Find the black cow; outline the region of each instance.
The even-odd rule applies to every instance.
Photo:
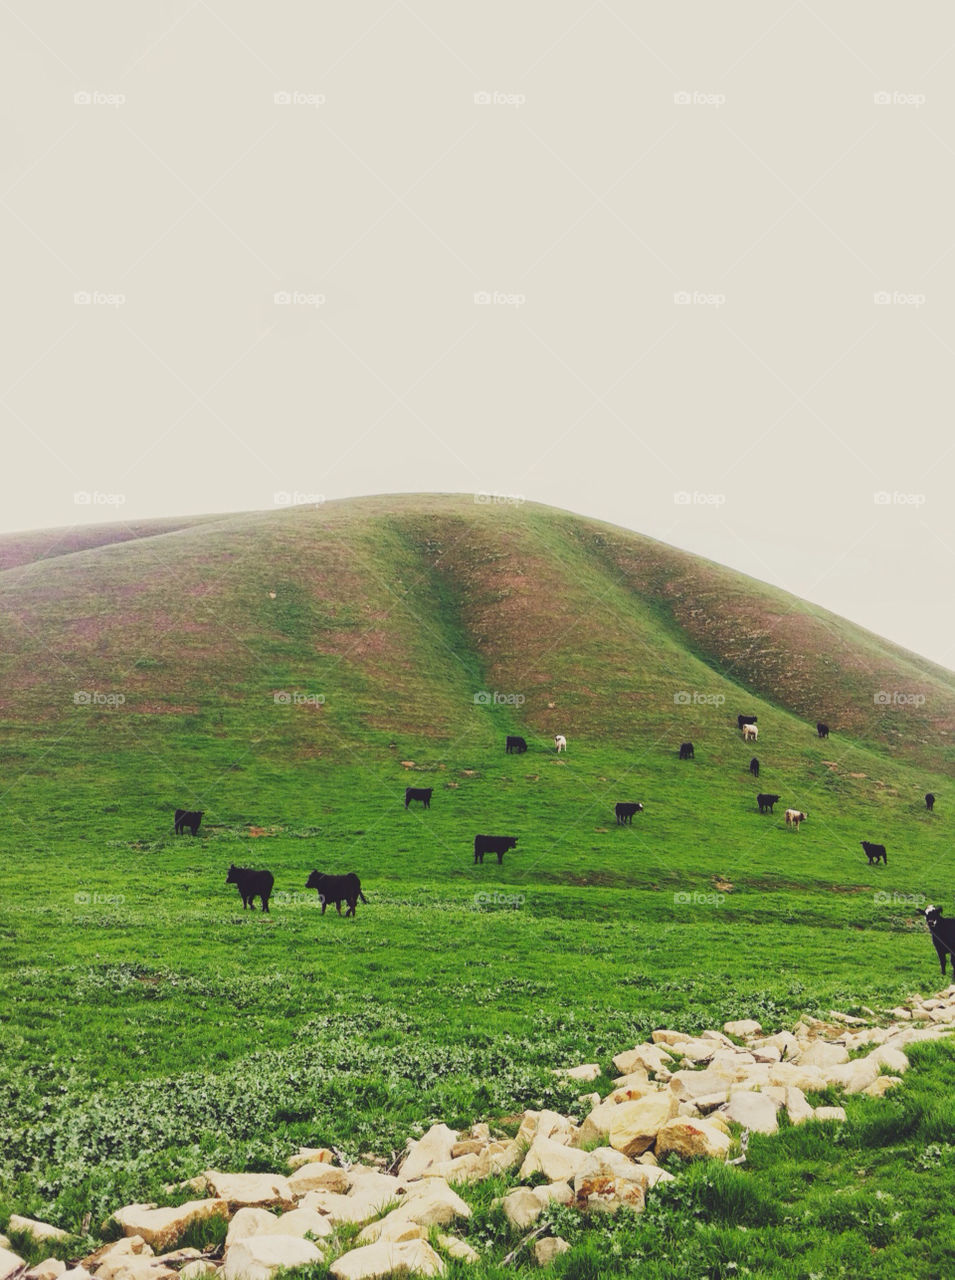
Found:
[[[185,827],[189,828],[193,837],[197,836],[199,826],[204,812],[190,811],[175,809],[175,834],[182,834]]]
[[[760,793],[756,796],[760,814],[766,812],[773,813],[773,807],[775,803],[779,801],[780,797],[779,795]]]
[[[408,787],[405,793],[405,808],[407,809],[412,800],[423,802],[425,808],[429,809],[433,792],[433,788],[416,788]]]
[[[679,759],[684,760],[690,760],[694,759],[694,749],[693,744],[689,742],[685,742],[680,745],[679,752]]]
[[[876,864],[881,860],[884,865],[887,865],[887,858],[885,846],[880,844],[876,844],[866,841],[862,841],[861,843],[870,865]]]
[[[828,738],[829,734],[829,726],[821,722],[817,722],[817,734],[820,739]]]
[[[642,803],[616,803],[615,808],[616,819],[618,826],[627,823],[632,824],[632,820],[635,813],[642,812],[644,807]]]
[[[268,904],[275,879],[269,870],[258,870],[235,866],[233,863],[230,867],[225,884],[236,884],[242,898],[244,909],[248,907],[254,910],[254,900],[257,896],[261,899],[263,912],[269,912]]]
[[[737,719],[738,723],[738,728],[741,732],[745,724],[757,724],[757,716],[753,715],[738,715]]]
[[[367,904],[367,900],[362,892],[359,877],[355,872],[342,875],[328,874],[312,871],[306,883],[306,888],[317,890],[322,907],[323,916],[329,903],[334,903],[341,916],[341,902],[345,901],[347,905],[346,916],[355,916],[358,899]]]
[[[757,778],[759,778],[760,766],[758,758],[754,757],[750,760],[749,770],[752,775]]]
[[[474,862],[483,864],[485,853],[495,853],[499,864],[502,863],[504,854],[509,850],[514,849],[519,839],[515,837],[501,836],[476,835],[474,842]]]
[[[952,951],[955,946],[955,920],[949,920],[943,919],[943,909],[934,905],[929,905],[925,910],[926,923],[929,929],[936,952],[940,961],[942,975],[945,975],[946,955],[953,955],[952,968],[955,974],[955,956]]]
[[[932,792],[925,795],[925,803],[928,810],[932,811],[934,810],[935,796]]]
[[[514,753],[521,754],[527,751],[527,744],[525,739],[520,736],[506,736],[506,754]]]

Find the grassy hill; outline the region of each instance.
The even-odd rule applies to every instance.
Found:
[[[11,980],[0,1014],[0,1204],[74,1225],[212,1164],[271,1168],[300,1143],[385,1152],[433,1117],[460,1124],[527,1105],[577,1105],[550,1068],[609,1057],[661,1024],[695,1029],[745,1015],[778,1027],[802,1012],[882,1006],[937,983],[937,963],[920,917],[926,900],[949,902],[955,883],[949,852],[955,675],[780,591],[633,533],[544,507],[479,504],[461,496],[379,497],[302,509],[0,539],[0,743],[3,761],[0,962]],[[352,921],[319,913],[304,883],[311,869],[358,872],[369,901]],[[277,887],[270,916],[247,913],[224,875],[231,862],[271,868]],[[478,831],[519,836],[502,865],[473,866],[471,844]],[[171,834],[175,806],[205,811],[199,839]],[[435,787],[431,811],[402,806],[406,785]],[[613,824],[616,800],[644,802],[631,830]],[[885,842],[888,867],[868,867],[859,840]],[[741,742],[737,712],[759,715],[758,746]],[[517,731],[530,742],[525,756],[505,756],[504,735]],[[757,789],[781,794],[775,816],[757,814]],[[798,834],[782,823],[788,804],[810,814]],[[763,764],[759,784],[746,771],[754,749]],[[676,759],[683,740],[695,742],[695,761]],[[554,755],[553,733],[568,735],[568,754]],[[817,718],[832,726],[828,742],[815,737]]]

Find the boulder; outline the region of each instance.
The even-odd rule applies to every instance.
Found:
[[[377,1194],[366,1195],[354,1192],[347,1195],[326,1191],[307,1192],[298,1207],[312,1210],[328,1218],[333,1226],[345,1223],[360,1224],[375,1216],[394,1197]]]
[[[519,1162],[522,1148],[516,1140],[493,1141],[486,1147],[491,1166],[491,1173],[495,1174],[507,1171]]]
[[[869,1057],[855,1059],[841,1066],[832,1067],[827,1070],[827,1077],[830,1083],[844,1088],[847,1093],[851,1094],[860,1093],[871,1084],[879,1076],[879,1066]]]
[[[653,1145],[660,1128],[676,1115],[679,1103],[675,1095],[667,1089],[634,1102],[620,1104],[609,1133],[609,1145],[627,1155],[639,1155]]]
[[[378,1277],[402,1276],[411,1273],[425,1277],[442,1276],[445,1272],[445,1266],[439,1256],[425,1240],[413,1240],[390,1244],[385,1242],[368,1245],[343,1254],[330,1266],[330,1273],[338,1280],[374,1280]]]
[[[723,1031],[728,1036],[734,1036],[745,1039],[761,1035],[762,1028],[759,1022],[751,1019],[743,1019],[741,1020],[729,1021],[723,1024]]]
[[[669,1120],[659,1131],[656,1140],[657,1156],[673,1152],[685,1158],[702,1157],[726,1158],[732,1144],[728,1135],[714,1121],[706,1119],[696,1120],[682,1118]]]
[[[26,1274],[26,1280],[56,1280],[67,1270],[65,1262],[57,1258],[50,1257],[29,1269]]]
[[[264,1209],[244,1207],[238,1210],[230,1221],[226,1237],[226,1248],[240,1240],[264,1233],[280,1221],[278,1216]]]
[[[403,1203],[384,1218],[369,1224],[362,1232],[360,1237],[363,1243],[369,1243],[377,1240],[387,1223],[389,1232],[399,1231],[402,1224],[411,1224],[424,1229],[434,1225],[446,1225],[458,1218],[469,1218],[471,1214],[470,1206],[446,1184],[435,1178],[429,1181],[424,1190],[408,1197]]]
[[[0,1280],[7,1280],[18,1275],[26,1266],[24,1260],[11,1250],[4,1248],[0,1248]]]
[[[633,1162],[619,1151],[605,1146],[588,1153],[586,1161],[574,1178],[574,1192],[576,1205],[582,1210],[600,1209],[613,1211],[625,1205],[639,1212],[644,1206],[645,1192],[650,1180],[648,1168]]]
[[[432,1165],[450,1160],[452,1150],[458,1139],[457,1133],[444,1124],[434,1124],[419,1140],[409,1143],[410,1151],[398,1169],[401,1176],[405,1181],[420,1177]]]
[[[525,1231],[532,1226],[543,1210],[544,1205],[531,1188],[527,1187],[518,1187],[506,1194],[500,1202],[506,1217],[517,1230]]]
[[[382,1219],[368,1224],[355,1238],[355,1245],[362,1246],[374,1243],[399,1243],[415,1239],[427,1239],[429,1233],[425,1227],[411,1220],[398,1209]]]
[[[567,1117],[548,1109],[544,1109],[537,1114],[531,1141],[537,1138],[545,1138],[564,1145],[570,1145],[577,1136],[577,1126]]]
[[[224,1280],[270,1280],[279,1270],[290,1270],[305,1266],[311,1266],[322,1261],[322,1254],[314,1243],[294,1236],[278,1235],[261,1235],[243,1239],[230,1246],[225,1255]]]
[[[423,1176],[426,1179],[436,1177],[449,1182],[471,1183],[484,1180],[495,1171],[489,1149],[485,1147],[478,1153],[468,1153],[430,1167]]]
[[[216,1275],[219,1269],[214,1262],[208,1259],[200,1259],[184,1265],[179,1272],[180,1280],[205,1280],[209,1277]]]
[[[207,1200],[191,1201],[177,1207],[157,1208],[151,1205],[132,1204],[116,1211],[112,1216],[127,1236],[138,1235],[156,1250],[164,1250],[176,1242],[190,1224],[203,1221],[214,1216],[228,1217],[228,1204],[223,1198],[213,1198]]]
[[[673,1064],[672,1056],[662,1046],[646,1043],[613,1057],[613,1065],[621,1075],[627,1075],[639,1069],[667,1078],[669,1069]]]
[[[281,1215],[265,1226],[260,1234],[271,1235],[286,1235],[304,1238],[307,1234],[321,1238],[333,1234],[334,1229],[328,1217],[321,1214],[313,1209],[299,1207]]]
[[[610,1100],[605,1100],[596,1106],[584,1119],[580,1127],[576,1141],[578,1146],[583,1146],[595,1141],[603,1141],[609,1138],[610,1129],[617,1114],[618,1109],[621,1104]]]
[[[681,1070],[674,1073],[669,1080],[668,1088],[672,1095],[680,1101],[692,1101],[699,1097],[703,1097],[726,1090],[737,1078],[735,1071],[728,1070],[722,1066],[710,1066],[701,1071]]]
[[[84,1267],[80,1264],[62,1273],[60,1280],[92,1280],[91,1273]]]
[[[839,1106],[821,1106],[814,1109],[814,1119],[821,1121],[833,1121],[846,1122],[846,1113],[843,1107]]]
[[[326,1148],[309,1148],[303,1147],[288,1160],[289,1167],[296,1169],[307,1163],[318,1162],[332,1164],[334,1159],[334,1153]]]
[[[452,1148],[451,1155],[452,1160],[468,1154],[479,1154],[486,1149],[489,1143],[489,1139],[481,1138],[470,1138],[457,1141]]]
[[[377,1171],[364,1168],[354,1168],[348,1171],[349,1194],[374,1199],[382,1205],[400,1197],[407,1189],[408,1184],[404,1179]]]
[[[768,1084],[799,1088],[804,1092],[818,1091],[826,1087],[827,1081],[826,1077],[821,1069],[817,1067],[805,1067],[785,1061],[768,1067]]]
[[[849,1061],[848,1051],[844,1045],[830,1043],[823,1040],[815,1040],[805,1048],[801,1050],[797,1059],[797,1064],[802,1067],[816,1066],[825,1071],[832,1067],[845,1064]]]
[[[724,1113],[729,1119],[747,1129],[766,1134],[776,1133],[778,1129],[777,1111],[778,1105],[770,1096],[752,1091],[736,1090],[731,1094]]]
[[[656,1029],[651,1034],[651,1038],[654,1045],[662,1045],[669,1046],[674,1045],[689,1038],[686,1032],[669,1029]]]
[[[863,1092],[869,1096],[879,1098],[884,1096],[884,1094],[903,1082],[901,1078],[893,1076],[878,1076]]]
[[[83,1259],[80,1265],[84,1268],[90,1270],[95,1270],[112,1257],[117,1256],[143,1255],[149,1257],[153,1257],[153,1250],[140,1236],[132,1235],[104,1245]]]
[[[70,1233],[49,1224],[16,1214],[11,1214],[7,1227],[8,1231],[27,1233],[34,1241],[41,1242],[51,1240],[64,1241],[70,1239]]]
[[[813,1117],[814,1109],[808,1102],[802,1090],[794,1086],[788,1086],[785,1091],[785,1103],[789,1119],[792,1124],[799,1124]]]
[[[474,1263],[480,1260],[480,1255],[471,1245],[457,1237],[446,1234],[438,1234],[438,1243],[452,1258],[469,1263]]]
[[[309,1191],[324,1189],[343,1193],[347,1192],[350,1182],[349,1177],[342,1168],[319,1161],[311,1161],[302,1165],[290,1175],[287,1184],[293,1198],[299,1198]]]
[[[599,1064],[590,1064],[582,1064],[578,1066],[570,1068],[558,1068],[556,1073],[569,1079],[584,1082],[590,1082],[598,1078],[602,1072]]]
[[[539,1266],[546,1266],[552,1263],[556,1257],[570,1249],[570,1245],[560,1237],[545,1237],[536,1241],[533,1249],[535,1260]]]
[[[538,1135],[531,1145],[520,1168],[519,1175],[523,1180],[536,1172],[541,1172],[551,1181],[566,1181],[572,1178],[586,1160],[586,1154],[580,1150],[562,1144],[558,1141]]]
[[[909,1061],[906,1055],[899,1049],[892,1046],[883,1044],[869,1055],[870,1059],[876,1063],[880,1068],[886,1068],[899,1076],[909,1068]]]
[[[206,1170],[203,1175],[213,1196],[225,1201],[231,1214],[244,1207],[264,1208],[269,1207],[293,1207],[294,1195],[290,1188],[290,1182],[284,1176],[260,1173],[232,1174]]]
[[[714,1041],[701,1038],[686,1038],[670,1044],[669,1047],[674,1057],[679,1057],[695,1062],[709,1062],[720,1049],[719,1043]]]
[[[101,1263],[96,1273],[97,1280],[176,1280],[178,1273],[175,1269],[162,1263],[156,1258],[142,1255],[115,1255]]]

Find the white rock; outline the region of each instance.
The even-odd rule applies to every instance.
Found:
[[[56,1280],[67,1270],[66,1265],[62,1260],[50,1257],[29,1269],[26,1274],[27,1280]]]
[[[7,1227],[8,1231],[28,1233],[36,1242],[42,1242],[48,1240],[69,1240],[70,1233],[49,1224],[16,1214],[11,1214]]]
[[[453,1147],[458,1140],[456,1132],[443,1124],[435,1124],[418,1141],[410,1143],[410,1152],[399,1168],[400,1176],[407,1181],[419,1177],[432,1165],[450,1160]]]
[[[840,1106],[833,1106],[829,1107],[821,1106],[814,1109],[814,1119],[821,1121],[838,1121],[845,1122],[846,1118],[846,1111]]]
[[[326,1148],[311,1148],[301,1147],[298,1152],[289,1159],[288,1163],[294,1170],[305,1164],[312,1162],[333,1163],[334,1153]]]
[[[806,1048],[801,1051],[796,1064],[802,1067],[817,1066],[824,1070],[834,1066],[846,1064],[849,1059],[848,1050],[842,1045],[835,1044],[820,1040],[815,1040]]]
[[[667,1073],[673,1064],[672,1056],[660,1045],[645,1043],[612,1058],[613,1066],[623,1075],[627,1075],[639,1069],[662,1076],[662,1073]]]
[[[217,1198],[206,1200],[192,1201],[177,1207],[162,1208],[133,1204],[116,1211],[112,1216],[127,1236],[139,1235],[154,1248],[161,1251],[173,1245],[191,1223],[202,1221],[214,1216],[228,1217],[228,1206],[225,1200]]]
[[[886,1045],[882,1045],[868,1056],[881,1067],[887,1068],[897,1074],[903,1074],[909,1067],[909,1061],[906,1055],[899,1049]]]
[[[429,1180],[426,1189],[409,1197],[385,1218],[369,1224],[361,1234],[362,1244],[377,1241],[387,1222],[389,1232],[395,1233],[404,1223],[426,1228],[435,1225],[447,1225],[457,1218],[470,1218],[471,1210],[467,1203],[448,1186],[437,1179]]]
[[[671,1120],[659,1130],[656,1140],[656,1151],[659,1156],[673,1151],[687,1158],[701,1156],[725,1158],[731,1146],[731,1141],[727,1134],[710,1119],[696,1120],[677,1118]]]
[[[543,1211],[544,1205],[531,1188],[525,1187],[518,1187],[506,1194],[500,1202],[506,1217],[517,1229],[525,1231],[533,1224]]]
[[[802,1123],[813,1117],[814,1109],[808,1102],[802,1090],[794,1086],[787,1086],[786,1091],[786,1099],[785,1103],[789,1119],[792,1124]]]
[[[620,1104],[609,1134],[609,1145],[627,1155],[639,1155],[653,1145],[655,1138],[661,1127],[677,1113],[679,1103],[675,1095],[667,1089],[638,1101]]]
[[[300,1207],[284,1213],[266,1226],[260,1234],[288,1235],[301,1238],[310,1235],[322,1238],[332,1234],[334,1230],[329,1218],[312,1209]]]
[[[534,1246],[534,1254],[537,1264],[542,1267],[551,1264],[557,1256],[569,1250],[570,1246],[566,1241],[559,1237],[546,1237],[535,1241]]]
[[[867,1087],[862,1091],[869,1096],[879,1098],[883,1097],[885,1093],[898,1086],[902,1081],[900,1077],[890,1076],[879,1076]]]
[[[312,1265],[322,1261],[322,1253],[312,1242],[297,1237],[281,1235],[260,1235],[238,1241],[226,1250],[224,1272],[225,1280],[270,1280],[278,1271]]]
[[[729,1119],[748,1129],[765,1134],[772,1134],[778,1131],[777,1104],[771,1097],[764,1094],[738,1089],[731,1094],[725,1112]]]
[[[457,1237],[446,1234],[438,1234],[438,1243],[451,1257],[469,1263],[474,1263],[480,1260],[480,1255],[471,1245]]]
[[[280,1222],[278,1216],[264,1209],[244,1207],[238,1210],[230,1221],[226,1237],[226,1248],[238,1241],[263,1233]]]
[[[582,1064],[577,1067],[557,1069],[557,1074],[573,1080],[584,1082],[590,1082],[598,1078],[602,1072],[599,1064]]]
[[[374,1280],[378,1277],[400,1276],[412,1273],[427,1277],[445,1275],[445,1266],[439,1256],[425,1240],[412,1240],[401,1243],[376,1243],[345,1253],[330,1266],[330,1273],[338,1280]]]
[[[847,1093],[852,1094],[859,1093],[872,1084],[879,1074],[879,1066],[868,1057],[853,1060],[841,1066],[832,1067],[827,1070],[827,1076],[830,1083],[844,1088]]]
[[[736,1036],[744,1039],[760,1035],[763,1030],[759,1022],[751,1019],[729,1021],[723,1024],[723,1031],[729,1036]]]
[[[586,1160],[586,1154],[579,1150],[565,1145],[551,1139],[538,1135],[528,1150],[519,1173],[520,1178],[527,1178],[536,1172],[541,1172],[551,1181],[562,1181],[571,1179]]]
[[[242,1174],[231,1174],[206,1169],[203,1175],[213,1195],[227,1202],[230,1213],[244,1207],[264,1208],[281,1206],[292,1207],[294,1199],[289,1182],[284,1176],[260,1173]]]
[[[287,1181],[287,1185],[292,1197],[299,1198],[309,1191],[323,1189],[344,1193],[349,1189],[350,1180],[344,1170],[326,1162],[311,1161],[304,1164],[294,1171]]]

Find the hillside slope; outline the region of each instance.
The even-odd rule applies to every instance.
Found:
[[[100,529],[68,540],[38,535],[0,542],[0,547],[0,731],[5,735],[31,724],[55,733],[78,726],[75,694],[94,694],[87,711],[115,710],[95,695],[122,695],[122,716],[113,716],[115,740],[165,734],[161,719],[182,717],[268,734],[276,752],[363,745],[369,735],[448,742],[498,731],[503,718],[547,739],[555,732],[627,742],[683,740],[766,704],[812,725],[823,718],[837,735],[931,768],[949,770],[955,763],[955,675],[831,614],[747,577],[639,535],[544,507],[481,505],[469,498],[437,495],[370,498],[290,510]],[[292,697],[291,714],[275,717],[275,694]],[[491,709],[474,704],[480,690],[501,696]]]

